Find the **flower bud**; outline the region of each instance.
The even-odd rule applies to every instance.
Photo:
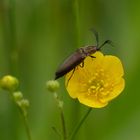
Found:
[[[28,100],[27,99],[23,99],[22,101],[21,99],[21,105],[24,107],[29,107],[30,104]]]
[[[26,99],[22,99],[20,102],[21,109],[22,108],[30,107],[29,106],[29,101]]]
[[[23,95],[22,92],[18,91],[13,93],[13,98],[14,96],[15,101],[19,101],[23,99]]]
[[[19,82],[17,78],[10,75],[8,75],[4,76],[0,81],[0,84],[1,88],[6,89],[4,90],[15,91],[16,90],[19,84]]]
[[[52,92],[56,92],[58,90],[59,86],[60,86],[58,81],[54,80],[49,80],[48,82],[47,80],[46,86],[48,90]]]
[[[27,109],[29,106],[30,105],[28,100],[26,99],[21,99],[21,100],[16,102],[18,106],[19,106],[22,111],[22,113],[24,116],[25,117],[26,117],[28,112],[27,113]]]

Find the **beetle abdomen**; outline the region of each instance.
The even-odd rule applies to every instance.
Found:
[[[67,73],[69,72],[82,62],[85,58],[85,56],[82,52],[81,48],[79,49],[66,59],[62,65],[60,65],[60,66],[56,72],[55,75],[55,80],[63,76]]]

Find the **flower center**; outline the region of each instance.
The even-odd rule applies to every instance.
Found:
[[[97,70],[88,82],[88,95],[90,96],[94,96],[96,98],[100,98],[108,96],[109,94],[113,89],[112,85],[110,84],[110,80],[108,76],[104,71],[103,69],[98,69],[100,70]]]

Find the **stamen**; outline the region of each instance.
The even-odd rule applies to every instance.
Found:
[[[114,85],[112,83],[110,86],[109,82],[110,78],[104,73],[104,69],[100,68],[102,69],[97,69],[97,70],[92,77],[88,82],[89,85],[87,86],[89,86],[87,96],[93,96],[97,98],[103,97],[106,96],[112,92],[113,88]]]
[[[109,86],[108,85],[110,84],[106,83],[104,85],[105,88]]]
[[[99,75],[96,71],[95,76],[97,77]]]
[[[96,86],[91,86],[91,89],[96,89]]]

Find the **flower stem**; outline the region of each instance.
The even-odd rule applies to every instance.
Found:
[[[15,103],[17,106],[21,115],[23,119],[23,121],[25,128],[28,140],[32,140],[31,135],[31,134],[28,122],[27,115],[27,111],[25,114],[25,111],[16,104],[16,102]]]
[[[62,129],[63,135],[62,133],[63,139],[63,140],[67,140],[67,133],[65,120],[63,108],[63,102],[58,96],[57,92],[54,92],[54,97],[57,103],[58,107],[60,110],[60,115],[61,119]]]
[[[77,41],[76,44],[77,42],[77,47],[81,46],[80,45],[80,21],[79,8],[79,0],[74,0],[73,6],[73,10],[75,19],[75,26],[76,32],[75,33]]]
[[[12,90],[11,92],[10,90],[9,95],[10,96],[12,100],[18,108],[22,118],[23,118],[23,121],[25,128],[28,140],[32,140],[31,135],[30,129],[28,123],[27,114],[28,113],[24,111],[26,110],[22,110],[24,109],[19,106],[18,105],[14,99],[13,94]]]
[[[62,126],[63,136],[63,140],[67,140],[66,125],[65,122],[64,113],[62,109],[61,110],[60,114],[61,112],[61,120]]]
[[[30,130],[29,128],[27,116],[24,116],[23,112],[22,114],[24,123],[27,135],[28,139],[28,140],[32,140]]]
[[[73,140],[75,137],[80,128],[88,116],[92,109],[93,108],[89,108],[85,115],[83,117],[77,125],[74,130],[70,136],[70,140]]]
[[[19,74],[18,67],[18,60],[19,48],[17,44],[17,40],[16,27],[16,0],[10,0],[7,2],[4,1],[6,0],[1,0],[0,5],[3,11],[2,12],[2,21],[3,29],[2,27],[3,31],[4,41],[5,51],[7,56],[6,57],[8,60],[10,73],[15,74],[13,75],[17,75]]]

